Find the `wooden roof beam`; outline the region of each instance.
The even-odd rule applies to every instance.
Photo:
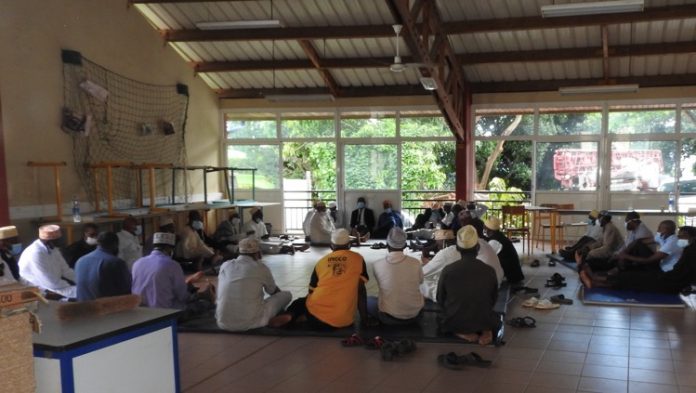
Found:
[[[419,85],[394,85],[390,86],[358,87],[341,87],[339,98],[354,98],[392,96],[408,96],[429,95],[430,93],[425,90]],[[218,97],[226,99],[243,99],[264,98],[269,95],[301,95],[332,94],[328,88],[276,88],[274,89],[226,89],[217,91]]]
[[[340,87],[332,75],[327,69],[322,66],[322,62],[316,49],[310,41],[306,40],[300,40],[299,43],[308,58],[313,66],[319,73],[330,92],[336,98],[339,94]]]
[[[696,4],[686,4],[673,6],[647,8],[642,12],[550,18],[543,18],[539,16],[497,19],[452,21],[443,23],[442,27],[446,34],[466,34],[497,31],[533,30],[540,29],[563,28],[589,26],[610,25],[661,20],[696,18]],[[220,30],[170,30],[161,32],[166,40],[172,42],[235,41],[292,40],[334,39],[394,37],[391,25],[366,25],[362,26],[325,26],[270,28],[240,30],[236,29]]]

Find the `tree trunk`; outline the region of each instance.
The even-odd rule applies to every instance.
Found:
[[[502,153],[505,141],[504,139],[498,141],[495,148],[487,160],[479,183],[477,188],[481,190],[487,189],[486,188],[493,166],[501,153]],[[522,115],[516,115],[514,121],[505,129],[501,135],[501,137],[505,137],[510,135],[518,126],[522,119]]]

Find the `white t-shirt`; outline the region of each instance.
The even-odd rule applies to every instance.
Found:
[[[673,234],[666,239],[664,239],[660,236],[655,238],[658,244],[657,251],[668,255],[660,261],[660,267],[662,271],[666,272],[672,270],[674,266],[678,261],[681,257],[683,249],[677,246],[678,238],[677,234]]]
[[[379,288],[379,310],[399,319],[410,319],[416,317],[424,306],[424,300],[419,290],[419,286],[423,281],[423,272],[420,261],[404,254],[401,250],[388,253],[384,259],[377,260],[373,265],[374,274]]]
[[[120,230],[117,234],[119,241],[118,257],[125,261],[130,271],[131,270],[135,261],[142,257],[142,247],[140,244],[139,238],[133,234],[125,230]]]
[[[270,270],[265,264],[246,255],[241,255],[236,259],[228,261],[222,264],[218,278],[216,317],[217,323],[220,328],[233,331],[242,331],[257,327],[258,323],[262,319],[264,307],[264,291],[269,294],[275,292],[277,288]]]
[[[18,263],[20,275],[25,284],[36,286],[42,289],[54,292],[69,298],[76,298],[76,286],[69,283],[65,279],[76,282],[75,273],[68,265],[57,248],[49,249],[44,243],[37,239],[32,244],[27,247],[21,255]]]
[[[420,287],[423,296],[433,301],[436,301],[438,281],[444,267],[452,263],[461,259],[461,255],[454,244],[438,252],[433,259],[423,266],[424,280]],[[495,271],[499,286],[504,278],[504,273],[497,255],[492,247],[484,239],[479,239],[480,250],[476,258],[492,267]]]
[[[585,236],[587,236],[593,238],[594,240],[598,240],[602,238],[603,234],[603,229],[597,220],[594,224],[588,224]]]
[[[641,239],[652,239],[654,235],[652,231],[641,221],[637,228],[632,231],[627,231],[625,242],[625,247],[626,247],[636,240]]]
[[[259,240],[263,237],[268,235],[267,229],[263,221],[256,222],[252,220],[244,224],[243,233],[246,235],[247,232],[254,231],[255,233],[251,237]]]

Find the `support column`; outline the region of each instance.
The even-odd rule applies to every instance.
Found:
[[[472,117],[472,112],[471,107],[472,99],[470,89],[465,89],[463,102],[464,104],[464,122],[463,120],[464,131],[463,135],[457,135],[455,154],[455,189],[456,199],[468,200],[472,199],[475,184],[476,174],[475,159],[473,142]]]

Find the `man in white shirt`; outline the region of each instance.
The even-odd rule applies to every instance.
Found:
[[[244,225],[243,232],[248,236],[254,238],[258,240],[266,240],[269,236],[267,229],[263,220],[263,213],[260,208],[256,207],[252,207],[249,211],[250,216],[251,220]]]
[[[678,238],[676,232],[676,223],[671,220],[665,220],[660,223],[656,234],[654,240],[657,245],[657,251],[648,256],[636,256],[624,253],[619,254],[619,267],[623,270],[653,270],[657,271],[658,269],[664,272],[670,271],[681,257],[683,249],[677,246]]]
[[[262,262],[259,242],[255,239],[246,238],[239,242],[239,248],[240,256],[233,260],[227,261],[222,264],[218,278],[216,317],[218,326],[222,329],[233,331],[243,331],[266,326],[270,319],[285,309],[292,299],[291,293],[287,291],[281,291],[275,282],[269,268]],[[266,294],[270,295],[264,300]]]
[[[329,215],[326,206],[324,202],[320,201],[316,203],[316,211],[311,220],[310,225],[310,241],[313,246],[329,246],[331,242],[331,234],[335,229],[334,224]]]
[[[39,238],[26,248],[19,259],[19,269],[21,278],[25,284],[39,287],[40,289],[52,292],[66,298],[76,298],[75,274],[64,259],[56,245],[56,241],[62,237],[59,225],[46,225],[39,228]]]
[[[343,211],[338,209],[336,201],[333,201],[328,203],[329,214],[334,224],[334,228],[344,228],[344,215]]]
[[[124,219],[122,226],[122,230],[117,233],[119,240],[119,246],[118,257],[125,261],[130,271],[132,267],[136,260],[142,257],[142,248],[139,237],[142,235],[142,228],[133,216],[129,216]]]
[[[420,316],[424,304],[424,300],[418,287],[423,281],[423,272],[420,261],[412,257],[405,255],[403,251],[406,247],[407,236],[403,229],[396,227],[390,230],[387,237],[388,255],[383,259],[377,260],[373,266],[374,273],[379,289],[379,298],[368,297],[367,303],[368,313],[376,317],[385,325],[402,325],[416,322]]]

